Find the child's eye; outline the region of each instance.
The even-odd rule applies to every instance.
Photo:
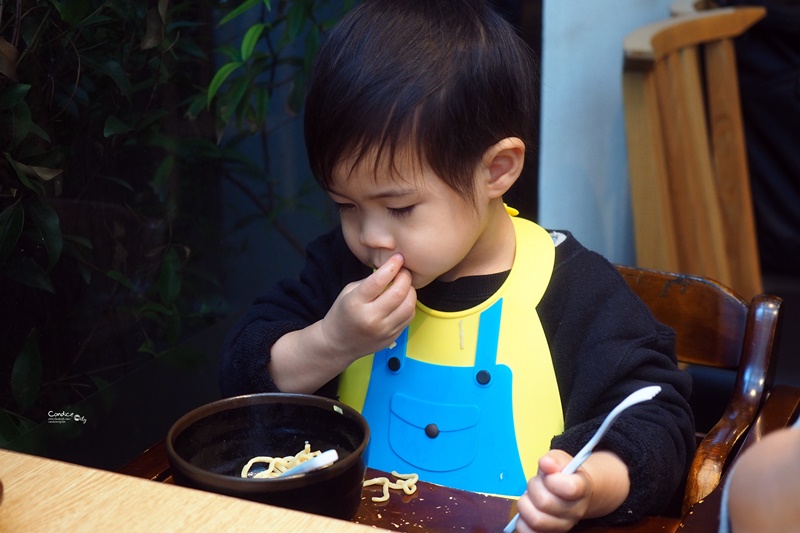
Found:
[[[415,207],[416,206],[412,205],[407,207],[399,208],[389,208],[389,213],[390,211],[391,216],[398,218],[402,218],[410,215]]]
[[[337,210],[341,213],[354,208],[354,204],[338,203],[339,202],[335,203]]]

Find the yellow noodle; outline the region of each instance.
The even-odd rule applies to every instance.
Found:
[[[364,487],[374,485],[382,485],[383,489],[383,495],[379,497],[373,497],[371,498],[373,502],[381,502],[389,500],[389,485],[391,484],[388,478],[384,477],[378,477],[368,480],[364,481],[363,485]]]
[[[405,494],[410,495],[416,492],[417,487],[416,484],[419,478],[418,474],[401,474],[392,470],[392,475],[398,479],[394,482],[390,481],[387,477],[378,477],[364,481],[363,486],[383,485],[383,496],[372,497],[372,502],[383,502],[389,500],[389,489],[401,489]]]
[[[250,470],[255,463],[268,463],[267,469],[252,476],[254,478],[273,478],[278,476],[285,471],[314,457],[321,454],[319,450],[311,452],[310,445],[307,441],[303,449],[293,456],[280,457],[262,456],[258,456],[251,459],[246,463],[241,472],[241,477],[247,478]]]

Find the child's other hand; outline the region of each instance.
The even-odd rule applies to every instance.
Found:
[[[363,280],[349,284],[341,292],[322,322],[322,332],[326,342],[332,351],[352,360],[367,354],[376,352],[390,345],[410,322],[414,316],[416,301],[416,292],[411,283],[411,273],[403,267],[403,256],[395,254],[368,277]]]
[[[529,480],[527,490],[518,501],[518,509],[520,516],[517,525],[517,532],[522,533],[567,532],[581,519],[585,516],[589,507],[592,494],[592,484],[590,478],[581,470],[573,474],[562,474],[561,470],[568,464],[572,457],[563,450],[551,450],[540,458],[538,464],[538,474]]]

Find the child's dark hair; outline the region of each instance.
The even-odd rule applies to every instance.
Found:
[[[375,157],[376,172],[380,162],[393,164],[399,152],[424,162],[455,191],[472,201],[474,194],[473,174],[487,148],[507,137],[520,137],[529,147],[535,119],[535,72],[532,53],[511,25],[482,0],[366,0],[343,18],[320,47],[309,82],[305,111],[305,140],[312,172],[323,188],[330,188],[335,167],[347,158],[355,164],[367,155]]]

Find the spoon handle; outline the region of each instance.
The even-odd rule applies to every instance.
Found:
[[[334,449],[330,449],[313,458],[287,470],[276,477],[284,477],[304,474],[327,466],[338,460],[338,452]]]
[[[623,410],[630,406],[652,398],[661,391],[661,386],[649,386],[637,390],[623,400],[607,415],[594,435],[562,470],[561,472],[567,474],[573,474],[590,455],[595,447],[612,423]],[[516,524],[519,518],[519,513],[517,513],[503,530],[503,533],[513,533],[516,528]]]

